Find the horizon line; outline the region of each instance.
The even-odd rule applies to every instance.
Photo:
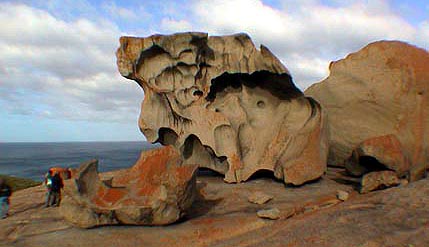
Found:
[[[0,144],[20,143],[79,143],[98,142],[144,142],[152,144],[156,144],[157,143],[153,143],[146,141],[148,140],[117,140],[107,141],[103,140],[99,141],[95,140],[90,140],[92,141],[0,141]]]

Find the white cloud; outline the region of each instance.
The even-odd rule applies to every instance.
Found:
[[[170,2],[154,8],[165,12],[161,13],[150,12],[144,7],[129,9],[116,5],[114,1],[101,5],[103,13],[108,13],[111,19],[119,23],[126,22],[134,29],[123,30],[116,24],[97,15],[97,7],[84,0],[80,0],[78,6],[82,6],[90,19],[84,15],[71,18],[65,6],[58,15],[48,9],[56,10],[63,5],[60,1],[49,1],[55,5],[44,10],[22,4],[0,3],[0,22],[5,24],[0,30],[0,106],[2,110],[17,114],[33,115],[48,118],[60,118],[84,120],[117,121],[131,122],[137,118],[142,94],[136,83],[122,78],[117,71],[114,53],[119,44],[117,39],[125,32],[141,36],[154,32],[205,31],[212,35],[246,32],[250,35],[256,44],[263,44],[270,48],[284,63],[290,70],[296,83],[303,89],[327,76],[329,61],[339,59],[373,41],[381,39],[399,39],[413,43],[428,49],[429,35],[429,19],[415,27],[392,11],[387,0],[365,1],[360,0],[332,1],[328,6],[317,0],[284,0],[279,2],[282,7],[276,8],[269,6],[258,0],[195,0],[186,5]],[[146,28],[137,24],[139,20],[144,21],[148,16],[158,21]],[[69,5],[74,2],[67,0]]]
[[[188,21],[184,20],[179,20],[179,21],[169,18],[163,18],[161,21],[161,28],[163,31],[172,32],[177,32],[188,31],[192,30],[192,26]]]
[[[102,8],[107,11],[110,16],[115,19],[118,18],[131,21],[136,21],[140,18],[139,17],[136,12],[135,12],[131,9],[125,8],[118,6],[117,6],[115,2],[109,2],[107,3],[103,3]],[[142,13],[142,9],[140,9],[140,17]],[[144,14],[146,15],[145,11]]]
[[[282,2],[283,9],[277,9],[267,5],[259,0],[209,0],[205,1],[194,1],[192,22],[188,18],[186,21],[193,23],[195,29],[207,31],[211,34],[229,34],[239,32],[248,32],[257,44],[263,44],[270,48],[285,64],[292,72],[296,82],[302,89],[315,82],[322,80],[328,73],[328,66],[330,61],[339,59],[361,48],[370,42],[382,39],[397,39],[414,43],[418,42],[416,28],[392,11],[387,1],[380,0],[376,1],[362,1],[356,0],[334,3],[330,5],[322,5],[321,1],[313,0],[302,1],[286,0]]]
[[[424,21],[419,25],[418,30],[417,44],[423,48],[424,48],[429,51],[429,20],[425,21]]]
[[[85,19],[79,19],[67,22],[56,18],[44,10],[37,9],[21,4],[0,3],[0,23],[7,23],[0,31],[0,104],[5,105],[4,110],[17,114],[29,114],[42,117],[88,120],[96,119],[102,121],[128,121],[137,119],[139,105],[142,95],[136,84],[121,77],[116,69],[115,52],[119,44],[118,40],[121,34],[117,26],[102,20],[96,22]]]
[[[312,83],[316,82],[327,75],[329,73],[328,66],[330,62],[328,59],[324,59],[316,57],[312,57],[304,56],[297,54],[293,54],[287,57],[289,58],[288,68],[291,73],[294,77],[294,82],[302,88],[306,88],[312,84]]]

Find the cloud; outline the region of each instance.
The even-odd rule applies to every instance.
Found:
[[[115,2],[107,2],[109,3],[104,3],[103,2],[102,7],[112,18],[116,19],[118,18],[130,21],[136,21],[140,18],[139,17],[136,12],[135,12],[131,9],[126,8],[118,6],[117,6]],[[141,11],[139,12],[140,16],[142,15]],[[143,14],[147,15],[146,13]]]
[[[374,1],[350,0],[345,1],[293,0],[280,0],[270,6],[259,0],[209,0],[184,2],[150,2],[132,7],[118,5],[113,1],[98,5],[84,0],[63,2],[55,0],[47,1],[36,1],[20,0],[21,4],[0,3],[0,23],[6,23],[0,30],[0,111],[15,114],[36,116],[41,118],[127,122],[136,121],[143,93],[136,83],[122,78],[117,71],[114,53],[118,46],[118,38],[125,33],[132,33],[139,36],[149,35],[153,32],[203,31],[215,36],[247,31],[257,45],[264,44],[278,56],[291,72],[297,85],[303,89],[327,76],[330,61],[340,59],[373,41],[381,39],[401,39],[428,49],[429,31],[429,19],[413,25],[393,11],[389,1],[378,0]],[[37,7],[29,5],[35,3]]]
[[[0,103],[2,110],[14,114],[21,114],[52,118],[79,120],[120,121],[128,122],[137,118],[139,105],[142,95],[136,84],[121,77],[116,69],[115,54],[121,33],[118,27],[112,23],[102,19],[97,22],[81,18],[71,21],[60,20],[46,11],[22,4],[0,3],[0,23],[7,23],[0,31]]]
[[[161,21],[161,29],[168,32],[182,32],[192,30],[192,26],[188,21],[184,20],[179,20],[179,21],[169,18],[163,18]]]
[[[417,44],[429,51],[429,19],[426,21],[421,22],[418,28],[418,33],[417,40],[418,40]]]
[[[247,32],[252,37],[256,44],[263,44],[270,48],[285,64],[290,70],[298,85],[303,89],[327,76],[329,62],[343,57],[352,52],[356,51],[371,42],[383,39],[397,39],[420,44],[423,37],[419,39],[419,30],[393,11],[388,1],[362,1],[358,0],[342,1],[330,1],[328,5],[323,1],[311,0],[302,1],[290,0],[281,1],[281,8],[275,8],[266,4],[259,0],[212,0],[208,1],[194,1],[192,15],[184,19],[174,19],[174,23],[192,23],[193,28],[202,31],[207,31],[213,35],[221,35],[239,32]]]

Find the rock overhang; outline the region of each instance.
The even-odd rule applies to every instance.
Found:
[[[248,35],[242,34],[223,36],[209,36],[205,33],[188,32],[169,35],[153,35],[145,38],[123,37],[119,40],[121,45],[117,52],[117,62],[120,73],[125,77],[136,81],[146,91],[139,120],[139,127],[148,140],[174,146],[185,156],[185,161],[195,163],[197,159],[200,165],[225,174],[225,180],[229,182],[238,182],[246,180],[257,170],[266,169],[275,172],[276,177],[283,179],[288,183],[301,184],[322,175],[326,165],[325,131],[323,127],[323,118],[318,103],[306,97],[294,84],[288,70],[265,46],[261,45],[260,50],[256,48]],[[294,176],[289,177],[284,175],[286,171]],[[294,171],[293,166],[305,171]],[[316,169],[308,169],[307,165]],[[304,160],[299,156],[305,156]]]

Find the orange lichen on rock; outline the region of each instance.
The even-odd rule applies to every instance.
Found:
[[[410,168],[410,162],[408,157],[404,154],[404,150],[401,144],[395,135],[386,135],[364,140],[357,148],[353,150],[352,156],[346,161],[346,167],[350,173],[356,176],[360,176],[376,167],[371,168],[369,162],[362,162],[362,157],[376,157],[376,161],[385,168],[396,172],[400,176],[405,175]],[[382,166],[377,169],[383,168]]]
[[[182,166],[177,168],[176,171],[176,177],[178,183],[186,181],[189,177],[190,176],[195,172],[195,166],[188,165],[186,166]]]
[[[120,200],[126,196],[126,191],[122,189],[114,188],[109,188],[106,192],[101,198],[104,201],[110,204],[114,204],[120,201]]]
[[[69,221],[76,225],[86,228],[100,225],[117,224],[163,225],[173,223],[183,216],[186,209],[190,207],[195,195],[195,172],[198,165],[190,165],[182,166],[182,159],[175,149],[168,147],[143,152],[135,165],[126,172],[121,173],[120,176],[114,177],[108,182],[100,181],[97,170],[97,160],[82,165],[78,171],[74,180],[66,183],[64,197],[61,207],[63,216]]]

